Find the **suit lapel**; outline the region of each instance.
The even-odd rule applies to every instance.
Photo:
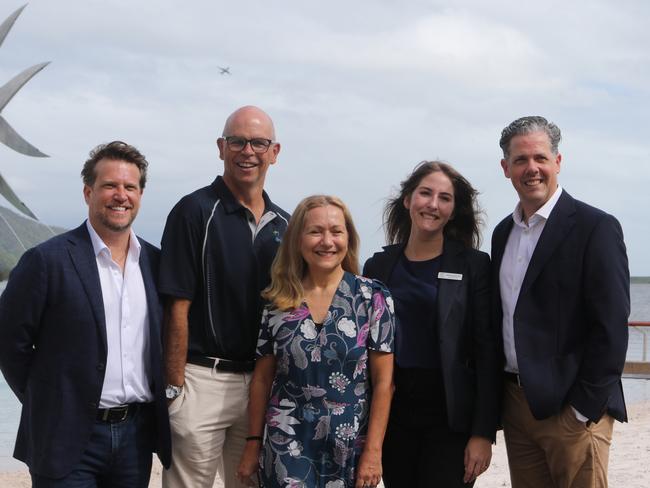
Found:
[[[492,246],[492,253],[491,257],[493,269],[498,270],[500,267],[508,237],[514,224],[512,216],[508,216],[497,228],[494,234]],[[504,227],[501,229],[498,227]]]
[[[573,198],[563,190],[558,201],[552,211],[545,225],[539,240],[534,251],[523,281],[520,294],[525,293],[536,279],[558,246],[564,242],[565,238],[575,223],[575,206]]]
[[[492,270],[492,286],[494,303],[498,304],[498,310],[501,309],[500,282],[500,269],[505,249],[506,244],[514,223],[512,216],[508,216],[496,228],[493,235],[491,250]]]
[[[162,394],[162,384],[159,379],[162,377],[162,350],[161,333],[160,329],[162,321],[160,303],[155,279],[153,273],[151,259],[146,244],[140,240],[141,246],[139,265],[145,289],[147,308],[149,335],[149,358],[150,362],[152,387],[154,391],[154,395]]]
[[[98,269],[96,259],[85,221],[81,226],[74,230],[70,235],[69,240],[68,251],[73,265],[76,271],[84,289],[92,311],[98,331],[104,347],[104,351],[107,351],[107,343],[105,317],[105,313]]]
[[[384,247],[384,253],[377,256],[377,260],[375,266],[374,266],[377,271],[377,275],[376,278],[383,282],[386,286],[387,285],[399,258],[402,254],[405,246],[404,244],[388,245]]]
[[[438,297],[437,301],[438,309],[438,326],[439,330],[443,330],[444,328],[456,295],[461,286],[462,280],[439,279],[438,284]],[[463,260],[459,258],[459,254],[462,250],[461,245],[453,241],[445,240],[440,271],[448,273],[463,274]],[[463,279],[468,279],[468,277],[463,276]]]
[[[147,311],[149,319],[149,325],[151,336],[152,338],[159,337],[159,332],[158,330],[160,322],[159,311],[159,304],[156,284],[152,272],[151,265],[148,253],[144,243],[141,241],[141,248],[139,264],[144,283],[147,302]]]

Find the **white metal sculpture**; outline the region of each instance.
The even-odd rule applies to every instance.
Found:
[[[48,157],[18,134],[1,115],[2,111],[9,102],[22,87],[34,76],[46,66],[50,63],[48,62],[37,64],[26,69],[14,77],[0,88],[0,142],[14,150],[22,154],[35,157]],[[0,194],[6,198],[15,208],[34,219],[38,220],[34,214],[18,197],[4,178],[0,174]],[[8,33],[23,10],[26,5],[24,5],[9,16],[0,26],[0,47]]]

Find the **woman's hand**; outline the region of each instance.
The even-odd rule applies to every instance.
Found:
[[[259,468],[259,460],[260,443],[256,440],[247,442],[238,467],[236,475],[239,481],[246,486],[254,487],[259,486],[256,475]]]
[[[364,447],[357,468],[355,488],[364,488],[376,487],[381,480],[382,472],[381,456],[384,437],[388,420],[389,413],[393,390],[393,354],[369,350],[369,364],[372,387],[372,399],[369,417],[368,429]]]
[[[492,445],[490,440],[484,437],[478,436],[471,436],[465,449],[464,460],[465,471],[464,482],[467,483],[474,481],[479,475],[486,471],[490,464],[492,452]]]
[[[381,455],[381,451],[364,450],[361,455],[357,469],[355,488],[363,488],[376,487],[381,480],[382,472]]]
[[[274,356],[269,354],[256,359],[255,367],[252,377],[250,387],[248,408],[249,422],[249,438],[246,443],[236,475],[242,484],[249,486],[260,486],[256,475],[259,469],[258,459],[262,443],[260,439],[263,436],[266,410],[276,366],[276,360]]]

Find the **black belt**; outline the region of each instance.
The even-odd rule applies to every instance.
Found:
[[[221,371],[238,373],[251,372],[254,370],[255,361],[236,361],[217,358],[213,358],[199,355],[188,355],[187,362],[191,364],[212,368]]]
[[[133,403],[105,409],[100,408],[98,409],[96,419],[103,422],[110,423],[118,423],[124,421],[128,418],[133,416],[139,409],[150,404],[144,403]]]
[[[511,372],[505,371],[503,373],[504,380],[515,383],[519,386],[521,387],[522,385],[520,374]]]

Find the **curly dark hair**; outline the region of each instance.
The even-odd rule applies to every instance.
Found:
[[[443,172],[451,181],[454,188],[454,218],[447,223],[443,231],[444,236],[461,242],[468,247],[476,248],[480,247],[481,237],[480,228],[483,224],[482,212],[477,200],[478,193],[467,180],[449,164],[438,161],[423,161],[416,166],[413,171],[405,180],[401,182],[399,194],[387,202],[383,214],[386,237],[388,244],[407,243],[411,230],[411,220],[408,209],[404,205],[405,198],[411,195],[419,185],[423,178],[434,172]]]
[[[148,163],[144,155],[139,152],[137,148],[121,141],[113,141],[108,143],[99,145],[89,152],[89,158],[84,164],[81,175],[84,184],[90,186],[94,185],[97,175],[95,169],[96,165],[103,159],[125,161],[136,165],[140,173],[140,188],[144,189],[146,184]]]

